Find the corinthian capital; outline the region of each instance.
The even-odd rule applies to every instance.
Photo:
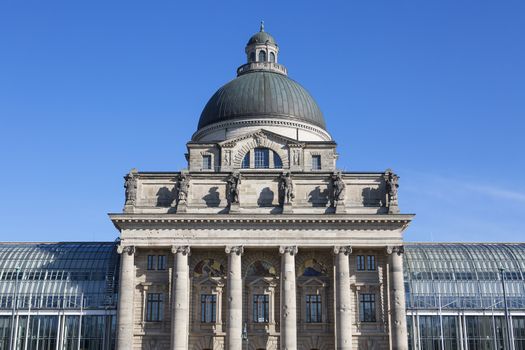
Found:
[[[348,255],[352,253],[352,247],[350,246],[334,246],[333,250],[334,254],[341,254]]]
[[[402,246],[387,246],[386,250],[387,254],[390,254],[395,253],[399,255],[404,254],[404,247]]]
[[[280,246],[279,250],[280,254],[286,254],[295,255],[298,253],[298,249],[297,246]]]
[[[133,255],[135,252],[135,246],[124,246],[121,244],[120,243],[117,247],[117,253],[120,254],[126,253],[129,255]]]
[[[225,247],[225,251],[227,254],[231,254],[242,255],[244,252],[244,247],[241,245],[237,246],[227,246]]]
[[[190,246],[186,245],[182,246],[179,246],[173,245],[171,249],[172,253],[175,254],[182,253],[180,254],[186,255],[190,255]]]

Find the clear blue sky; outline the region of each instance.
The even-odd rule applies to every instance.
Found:
[[[244,45],[264,18],[267,31],[275,36],[281,48],[280,61],[288,67],[290,76],[308,89],[321,107],[340,154],[339,167],[349,171],[382,171],[390,166],[400,175],[400,204],[403,212],[418,214],[405,236],[411,241],[524,241],[525,193],[523,142],[525,131],[525,1],[438,0],[415,1],[185,1],[6,1],[0,2],[0,240],[44,241],[77,240],[113,240],[118,234],[106,215],[123,209],[123,175],[134,166],[140,170],[175,171],[185,167],[185,144],[194,132],[202,108],[216,89],[234,77],[236,68],[244,62]]]

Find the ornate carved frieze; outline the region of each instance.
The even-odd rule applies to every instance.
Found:
[[[241,245],[237,246],[227,246],[225,247],[225,251],[227,254],[231,254],[242,255],[244,252],[244,247]]]
[[[334,246],[333,250],[334,254],[338,254],[342,253],[343,254],[348,255],[352,253],[352,247],[350,246]]]
[[[172,246],[171,251],[174,254],[181,254],[190,256],[191,252],[190,246],[186,245],[182,246]]]
[[[280,254],[284,254],[297,255],[298,251],[298,247],[294,245],[290,246],[280,246],[279,250]]]

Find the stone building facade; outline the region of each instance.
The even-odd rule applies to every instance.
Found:
[[[251,37],[246,47],[247,63],[237,69],[237,78],[220,88],[204,108],[196,131],[187,145],[188,168],[179,172],[140,172],[134,169],[125,177],[126,201],[123,212],[109,215],[120,232],[120,281],[117,330],[117,349],[288,349],[407,349],[407,337],[403,275],[403,234],[414,215],[400,213],[397,197],[397,176],[390,170],[374,173],[338,171],[336,144],[328,132],[320,109],[307,91],[288,77],[286,68],[278,62],[279,48],[273,37],[262,28]]]

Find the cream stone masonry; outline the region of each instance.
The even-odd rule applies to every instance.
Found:
[[[190,285],[189,276],[188,257],[190,253],[190,246],[173,246],[171,251],[174,256],[173,278],[172,309],[171,342],[173,350],[179,350],[188,349],[189,321],[189,295]]]
[[[407,349],[402,257],[403,234],[413,218],[413,214],[403,214],[399,207],[399,177],[390,169],[378,172],[356,172],[337,169],[337,146],[327,130],[323,114],[313,98],[302,86],[287,76],[287,70],[278,60],[279,48],[274,38],[261,28],[246,44],[247,63],[238,68],[236,78],[219,89],[204,107],[197,129],[187,147],[187,170],[168,172],[145,172],[134,169],[125,176],[125,200],[123,212],[108,215],[120,233],[121,266],[117,349],[194,350],[294,350]]]

